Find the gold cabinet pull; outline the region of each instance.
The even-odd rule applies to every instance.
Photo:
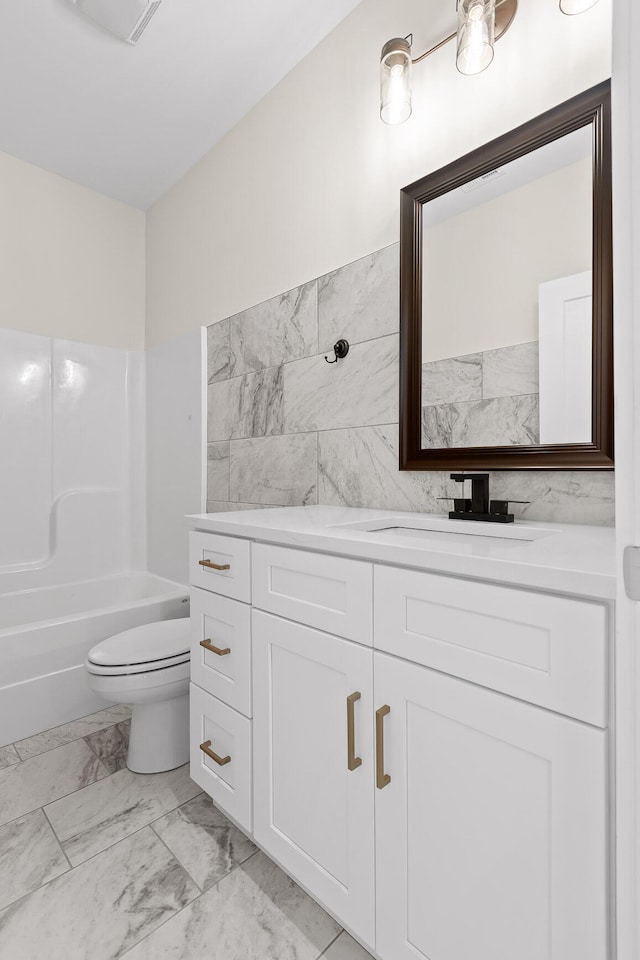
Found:
[[[384,772],[384,717],[390,713],[390,705],[384,705],[376,711],[376,785],[378,789],[382,789],[391,782],[391,777]]]
[[[220,766],[225,765],[231,761],[231,757],[228,755],[223,758],[219,757],[214,751],[210,749],[211,745],[211,740],[208,740],[201,744],[199,749]]]
[[[355,756],[355,703],[361,699],[361,693],[357,691],[347,696],[347,739],[348,761],[348,770],[352,771],[358,768],[362,763],[362,758]]]
[[[217,564],[211,561],[207,560],[201,560],[197,562],[199,565],[208,569],[212,569],[218,571],[230,570],[230,564]]]
[[[231,653],[231,649],[228,647],[224,648],[220,648],[213,645],[209,639],[204,640],[200,641],[200,646],[209,651],[219,656],[223,656],[227,655]]]

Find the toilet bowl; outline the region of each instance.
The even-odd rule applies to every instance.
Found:
[[[188,617],[145,624],[109,637],[92,648],[85,662],[90,687],[99,696],[112,702],[131,704],[132,713],[127,765],[135,773],[155,773],[173,769],[186,763],[189,758],[189,729],[190,621]]]

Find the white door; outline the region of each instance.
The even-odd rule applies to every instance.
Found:
[[[256,841],[363,941],[372,946],[374,933],[374,825],[372,693],[372,650],[266,613],[253,611],[254,743],[254,829]]]
[[[377,953],[387,960],[603,960],[607,957],[606,772],[606,732],[450,677],[376,652],[374,656],[375,706],[380,711],[377,746],[376,837]]]
[[[539,372],[540,444],[571,443],[592,443],[592,272],[588,271],[539,284]]]
[[[616,670],[616,924],[617,960],[637,960],[640,952],[640,798],[637,785],[640,779],[640,604],[627,596],[623,579],[623,552],[626,546],[640,546],[640,291],[640,71],[640,60],[637,54],[637,39],[640,34],[640,4],[635,0],[614,0],[614,62],[612,92],[613,152],[614,311],[616,470],[616,548],[618,563],[615,660]]]

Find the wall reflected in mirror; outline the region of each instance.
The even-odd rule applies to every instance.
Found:
[[[592,289],[593,127],[589,124],[422,205],[422,448],[493,447],[588,443],[592,442]]]

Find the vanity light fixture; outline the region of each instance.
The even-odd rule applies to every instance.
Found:
[[[412,115],[411,82],[412,66],[419,63],[453,40],[457,40],[456,66],[461,74],[469,76],[483,72],[491,63],[494,56],[494,43],[508,30],[517,12],[518,0],[456,0],[458,23],[456,33],[451,34],[416,58],[411,57],[413,37],[411,33],[406,38],[395,38],[386,42],[382,48],[380,64],[380,117],[385,124],[396,125],[404,122]],[[561,13],[572,15],[584,12],[594,6],[599,0],[558,0]]]
[[[456,33],[451,34],[416,58],[411,57],[412,36],[390,39],[382,48],[380,68],[380,86],[381,90],[380,117],[386,124],[401,124],[411,116],[411,66],[421,62],[452,40],[457,39],[457,67],[462,74],[471,75],[481,72],[489,66],[493,58],[494,42],[504,34],[513,21],[517,10],[518,0],[457,0],[458,28]]]

